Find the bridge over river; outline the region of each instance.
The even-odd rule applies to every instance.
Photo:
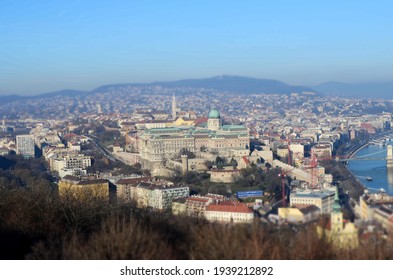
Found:
[[[393,168],[393,146],[391,145],[387,145],[386,148],[376,152],[360,156],[356,156],[347,158],[342,158],[336,157],[336,161],[346,162],[351,161],[359,161],[363,160],[366,161],[385,160],[386,162],[386,167],[389,168]],[[386,157],[378,157],[375,155],[381,154],[386,152]]]

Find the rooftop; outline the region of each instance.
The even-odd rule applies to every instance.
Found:
[[[225,212],[244,213],[253,213],[254,211],[245,204],[235,201],[225,201],[218,204],[211,204],[206,207],[207,212],[208,211]]]
[[[312,191],[308,191],[306,192],[293,192],[291,195],[291,197],[308,198],[320,198],[324,199],[335,195],[335,192],[328,192],[316,191],[310,192]]]
[[[132,178],[120,179],[115,183],[118,184],[133,184],[138,183],[143,181],[145,182],[151,180],[151,177],[139,177],[137,178]]]

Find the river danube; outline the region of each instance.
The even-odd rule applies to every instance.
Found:
[[[393,196],[393,170],[387,171],[386,164],[386,160],[355,160],[348,162],[348,169],[357,177],[360,182],[372,192],[376,191],[382,188],[389,194]],[[363,148],[356,153],[353,157],[378,158],[386,158],[386,146],[370,145]],[[370,182],[367,178],[368,177],[372,179]],[[387,143],[392,145],[392,142]]]

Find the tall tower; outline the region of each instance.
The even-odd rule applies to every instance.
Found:
[[[206,127],[210,130],[215,130],[215,131],[219,130],[221,126],[221,122],[220,113],[215,109],[211,109],[208,115],[208,127]]]
[[[177,110],[176,105],[176,99],[175,94],[173,94],[172,101],[172,119],[175,120],[176,118],[176,112],[177,114],[176,110],[177,112],[176,108]]]
[[[387,167],[389,170],[393,168],[393,146],[391,145],[387,145],[387,152],[386,163]]]
[[[343,229],[343,213],[341,212],[341,208],[339,204],[338,188],[337,186],[335,194],[335,198],[333,207],[333,211],[331,214],[331,227],[333,238],[339,234],[340,234]]]

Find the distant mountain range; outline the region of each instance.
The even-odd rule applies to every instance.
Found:
[[[171,82],[158,82],[153,84],[169,87],[183,87],[206,88],[224,91],[234,92],[242,94],[264,93],[267,94],[289,94],[295,92],[301,93],[304,92],[313,92],[314,90],[308,87],[300,86],[292,86],[277,80],[267,79],[260,79],[245,77],[224,75],[210,78],[200,79],[190,79]]]
[[[301,93],[308,93],[312,92],[318,95],[324,94],[345,97],[376,97],[389,98],[393,97],[393,82],[389,83],[378,83],[348,84],[334,81],[324,83],[313,87],[299,86],[293,86],[277,80],[267,79],[260,79],[247,77],[226,75],[222,75],[214,77],[201,79],[188,79],[176,81],[145,83],[136,83],[104,85],[90,91],[82,91],[70,89],[30,96],[20,96],[16,95],[0,96],[0,103],[7,103],[18,100],[62,96],[79,96],[87,94],[93,94],[99,92],[115,91],[130,86],[159,86],[169,88],[177,88],[181,87],[194,88],[200,88],[231,92],[241,94],[265,93],[266,94],[289,94],[294,92]]]
[[[93,90],[93,92],[106,91],[109,89],[114,89],[118,87],[131,86],[160,86],[168,88],[175,88],[182,87],[211,89],[215,90],[232,92],[240,94],[267,93],[265,94],[289,94],[295,92],[312,92],[316,91],[308,87],[300,86],[292,86],[277,80],[265,79],[259,79],[247,77],[224,75],[214,77],[199,79],[188,79],[176,81],[162,82],[156,82],[143,84],[139,83],[135,84],[123,84],[105,85]]]
[[[67,90],[62,90],[53,92],[36,95],[30,96],[10,95],[0,96],[0,102],[3,103],[7,103],[20,100],[24,100],[42,98],[48,97],[63,96],[77,96],[88,93],[85,91],[74,90],[66,89]]]
[[[181,87],[194,88],[200,88],[231,92],[241,94],[263,93],[268,94],[289,94],[295,92],[301,93],[304,92],[316,92],[312,88],[303,86],[292,86],[277,80],[265,79],[259,79],[247,77],[224,75],[202,79],[190,79],[175,81],[164,82],[142,83],[116,84],[108,85],[104,85],[90,91],[82,91],[69,89],[32,96],[20,96],[16,95],[0,96],[0,102],[6,103],[22,99],[29,99],[62,96],[78,96],[86,94],[93,94],[98,92],[117,91],[115,90],[131,86],[159,86],[169,88],[177,88]]]
[[[313,87],[316,91],[325,93],[325,94],[334,96],[345,97],[361,97],[365,98],[369,97],[378,98],[393,98],[393,82],[377,83],[368,83],[350,84],[339,82],[334,81],[330,81]]]

